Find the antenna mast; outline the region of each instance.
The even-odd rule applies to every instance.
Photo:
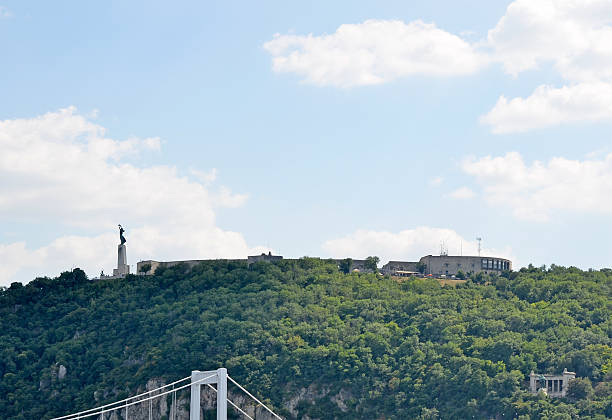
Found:
[[[481,256],[481,244],[482,238],[480,237],[475,238],[477,239],[478,243],[478,256]]]
[[[448,256],[448,249],[444,241],[441,241],[440,248],[440,255],[443,256]]]

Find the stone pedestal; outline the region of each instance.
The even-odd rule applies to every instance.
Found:
[[[117,268],[113,270],[113,276],[124,276],[129,274],[129,266],[127,263],[126,248],[125,244],[123,244],[118,246],[118,259]]]

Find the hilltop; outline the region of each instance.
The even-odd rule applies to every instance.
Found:
[[[109,402],[133,394],[152,378],[169,382],[188,375],[192,369],[214,369],[223,365],[242,384],[269,403],[286,418],[335,419],[375,418],[379,419],[440,418],[601,419],[612,416],[612,270],[588,271],[554,266],[476,277],[456,286],[442,286],[435,280],[420,278],[397,279],[365,273],[342,274],[333,262],[306,258],[298,260],[248,265],[244,262],[208,261],[191,268],[180,265],[156,270],[154,275],[90,281],[80,269],[64,273],[56,278],[37,278],[25,286],[15,283],[0,294],[0,419],[44,419]],[[560,372],[565,368],[576,372],[577,379],[568,398],[556,399],[528,393],[529,372]]]

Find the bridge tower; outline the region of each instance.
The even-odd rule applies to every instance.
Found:
[[[227,370],[224,368],[220,368],[215,371],[192,371],[191,380],[190,416],[190,420],[201,420],[200,411],[201,411],[200,404],[201,386],[208,384],[217,384],[217,420],[227,420]]]

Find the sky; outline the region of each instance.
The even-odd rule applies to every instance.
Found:
[[[610,267],[612,195],[612,0],[427,1],[190,2],[134,1],[0,1],[0,287],[80,267],[91,277],[112,272],[117,260],[118,223],[126,229],[128,261],[134,271],[137,260],[237,258],[268,251],[288,257],[316,256],[337,258],[379,256],[382,264],[391,259],[413,261],[446,248],[451,255],[476,255],[480,236],[484,255],[512,258],[515,266],[553,264],[591,268]]]

